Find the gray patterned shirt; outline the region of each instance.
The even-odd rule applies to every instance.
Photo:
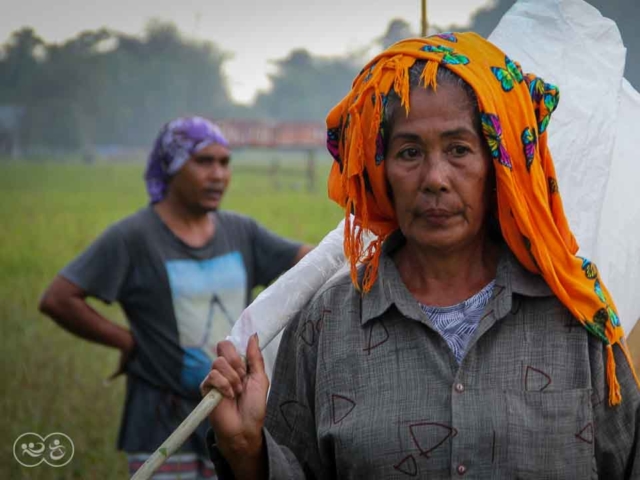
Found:
[[[615,346],[617,373],[623,396],[620,406],[608,406],[605,373],[606,352],[602,343],[583,329],[552,293],[542,278],[525,271],[507,249],[500,260],[492,297],[481,318],[460,364],[402,281],[389,253],[397,246],[395,238],[385,244],[377,280],[369,294],[362,296],[354,289],[347,275],[326,285],[286,330],[281,344],[268,403],[264,434],[270,479],[407,479],[411,478],[530,479],[640,479],[640,394],[621,350]],[[225,479],[223,463],[210,442],[211,454]]]

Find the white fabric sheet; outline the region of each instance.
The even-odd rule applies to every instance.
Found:
[[[593,260],[599,267],[603,280],[614,297],[625,332],[630,332],[640,316],[640,199],[636,199],[636,183],[640,177],[640,161],[637,157],[640,150],[640,96],[623,77],[626,51],[616,24],[605,18],[592,6],[581,0],[519,0],[505,15],[489,38],[527,70],[560,87],[561,100],[548,128],[549,144],[556,166],[559,185],[570,225],[580,245],[580,254]],[[274,362],[281,331],[321,286],[340,270],[346,268],[342,249],[343,227],[342,222],[309,255],[256,298],[239,319],[228,338],[244,353],[249,336],[258,331],[262,347],[277,336],[264,353],[269,375]]]

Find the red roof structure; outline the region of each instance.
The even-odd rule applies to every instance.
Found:
[[[260,120],[238,119],[228,119],[216,121],[232,147],[256,147],[279,148],[314,149],[326,146],[326,127],[323,123],[315,122],[277,122]]]

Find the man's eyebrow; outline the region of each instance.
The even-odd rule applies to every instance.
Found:
[[[215,160],[217,159],[222,160],[226,160],[230,161],[231,159],[231,155],[229,154],[224,155],[202,154],[196,154],[195,153],[194,158],[204,160]]]

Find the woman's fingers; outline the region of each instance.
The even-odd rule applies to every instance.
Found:
[[[212,389],[215,389],[221,393],[224,397],[231,399],[235,399],[235,394],[232,385],[227,378],[222,375],[219,371],[214,369],[210,371],[210,372],[200,385],[200,390],[203,397]]]
[[[244,377],[246,374],[246,369],[244,361],[237,351],[235,347],[232,342],[226,341],[221,341],[216,345],[217,355],[219,358],[222,357],[226,359],[229,364],[237,373],[240,377]]]
[[[244,382],[248,371],[268,389],[268,379],[265,372],[264,360],[260,350],[257,334],[250,337],[247,348],[247,366],[232,343],[228,341],[219,342],[216,347],[218,357],[213,363],[211,371],[202,383],[200,388],[203,396],[212,388],[216,388],[224,396],[231,399],[241,394],[244,389]]]
[[[252,374],[265,374],[264,360],[259,347],[259,342],[257,334],[253,334],[250,338],[248,342],[247,349],[247,365]]]
[[[264,359],[260,350],[258,335],[254,334],[249,339],[247,347],[247,367],[252,377],[260,380],[260,382],[265,389],[268,389],[269,381],[265,371]]]
[[[204,396],[211,388],[215,388],[228,398],[233,398],[243,392],[243,383],[246,372],[243,367],[241,374],[231,366],[225,357],[219,357],[213,362],[212,369],[202,383],[200,389]]]

